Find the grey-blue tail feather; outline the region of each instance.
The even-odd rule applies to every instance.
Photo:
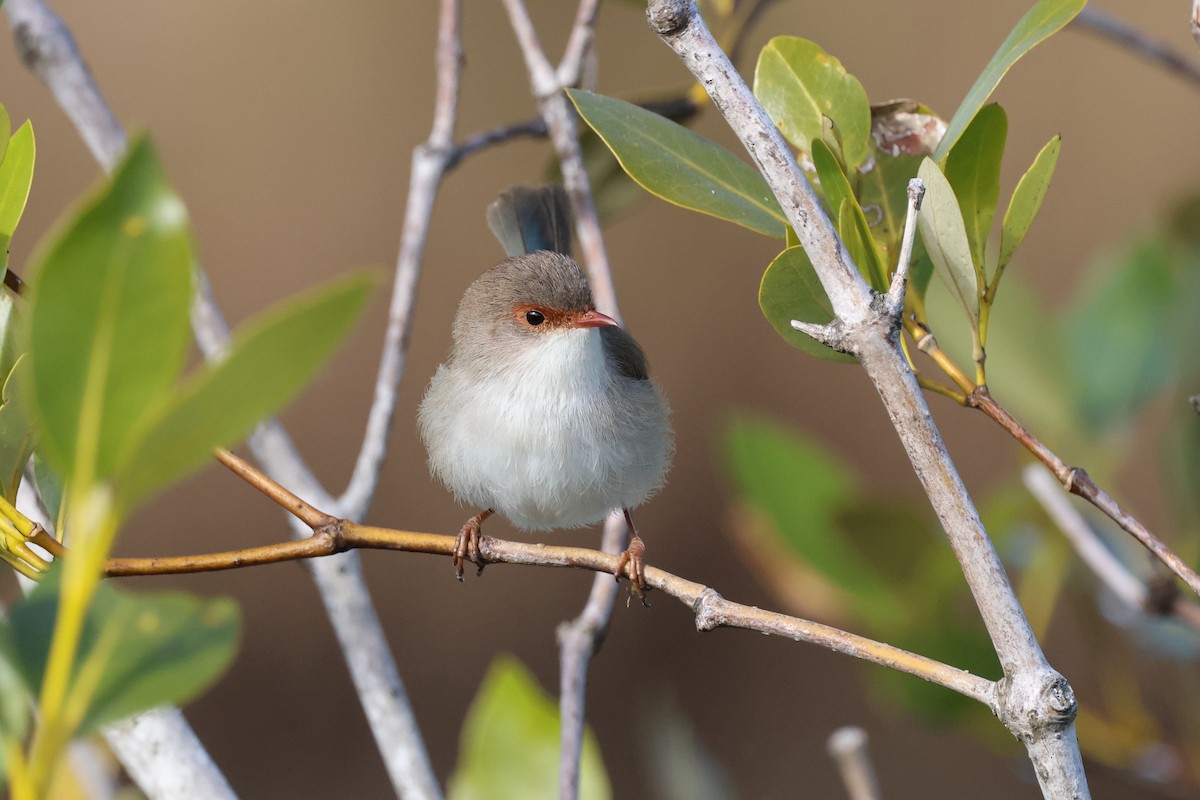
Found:
[[[489,226],[509,256],[518,256],[541,250],[553,251],[570,256],[572,240],[572,218],[568,196],[561,185],[551,184],[542,187],[516,186],[508,188],[487,209],[487,219]]]

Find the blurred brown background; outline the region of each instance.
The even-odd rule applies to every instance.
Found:
[[[149,129],[193,218],[199,251],[227,316],[236,321],[297,290],[364,264],[393,264],[412,148],[429,134],[433,81],[434,2],[192,2],[58,0],[98,80],[123,123]],[[877,398],[859,370],[803,358],[775,336],[756,308],[757,279],[778,247],[762,237],[646,198],[606,232],[623,312],[673,405],[679,450],[668,487],[638,515],[652,563],[714,586],[732,600],[778,607],[736,555],[725,528],[727,490],[714,442],[733,409],[751,409],[803,427],[871,476],[872,486],[900,494],[920,491]],[[810,646],[733,631],[697,635],[686,610],[660,597],[649,610],[621,605],[591,680],[591,716],[618,797],[649,797],[640,711],[669,698],[687,716],[744,798],[843,796],[823,741],[836,726],[856,722],[867,727],[880,778],[890,798],[1037,796],[1024,761],[871,709],[858,665]],[[1006,78],[997,95],[1011,118],[1004,184],[1009,187],[1051,134],[1061,131],[1065,144],[1053,188],[1017,264],[1054,300],[1067,296],[1092,254],[1150,220],[1170,197],[1196,184],[1200,96],[1186,84],[1087,34],[1069,30],[1033,52]],[[285,565],[206,576],[141,580],[136,585],[234,595],[245,610],[245,643],[230,674],[187,713],[242,797],[389,797],[385,775],[311,583],[301,566]],[[580,608],[591,577],[562,571],[498,567],[458,585],[447,559],[366,552],[365,571],[440,777],[451,774],[463,715],[493,655],[515,652],[550,690],[558,685],[554,626]],[[369,521],[417,530],[453,532],[465,515],[427,475],[414,424],[415,405],[449,342],[450,321],[460,292],[500,254],[483,221],[484,206],[508,183],[540,179],[549,151],[544,143],[521,142],[470,159],[450,176],[438,201],[389,463]],[[777,2],[750,34],[741,68],[750,75],[756,50],[773,34],[797,34],[819,42],[861,80],[873,101],[914,96],[948,116],[1027,4],[1016,0],[982,4],[931,0],[815,2]],[[117,545],[121,554],[172,554],[227,549],[279,540],[286,530],[274,507],[215,467],[142,510]],[[340,492],[357,452],[378,354],[387,294],[381,290],[336,364],[285,414],[285,421],[323,481]],[[12,252],[15,268],[69,202],[98,179],[98,169],[46,91],[20,65],[9,38],[0,41],[0,96],[15,120],[33,119],[40,150],[33,194]],[[499,3],[467,2],[460,135],[532,116],[525,71]],[[687,86],[687,75],[631,5],[611,3],[599,26],[600,92],[627,96]],[[978,418],[934,397],[930,403],[971,488],[984,491],[1017,462],[1014,445]],[[1189,53],[1188,3],[1111,0],[1103,6]],[[573,4],[545,0],[530,4],[545,44],[557,58]],[[1152,526],[1158,519],[1152,479],[1132,480],[1119,487]],[[1097,796],[1134,797],[1137,790],[1103,770],[1091,771]],[[1085,692],[1066,649],[1050,640],[1047,654]],[[734,146],[718,117],[709,112],[698,130]],[[590,545],[598,534],[579,531],[554,540]],[[512,533],[495,521],[492,535]]]

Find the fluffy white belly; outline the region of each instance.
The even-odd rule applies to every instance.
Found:
[[[625,378],[608,372],[599,336],[594,330],[557,331],[502,370],[470,370],[458,365],[440,366],[422,404],[419,420],[433,472],[462,502],[482,508],[493,508],[522,529],[539,530],[587,525],[601,519],[610,509],[636,507],[661,485],[672,452],[666,406],[652,383]]]

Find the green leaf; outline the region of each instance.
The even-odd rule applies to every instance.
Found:
[[[832,306],[803,248],[796,246],[784,250],[773,260],[764,273],[759,290],[759,302],[762,313],[785,341],[806,353],[823,359],[851,363],[855,360],[851,356],[833,350],[791,327],[792,320],[826,323],[833,318]]]
[[[449,800],[521,800],[556,797],[560,726],[556,704],[543,692],[527,669],[511,656],[503,656],[494,660],[469,711],[462,733],[458,762],[447,793]],[[589,728],[585,733],[580,771],[580,797],[586,800],[603,800],[612,794],[595,737]]]
[[[278,410],[307,384],[333,353],[352,326],[376,282],[372,273],[357,273],[296,297],[248,322],[236,334],[225,358],[189,378],[154,422],[141,446],[129,454],[116,481],[120,498],[127,507],[206,464],[214,447],[233,445],[266,416]]]
[[[1013,64],[1034,47],[1070,22],[1084,7],[1086,0],[1039,0],[1019,21],[969,91],[948,125],[946,132],[933,156],[939,163],[954,146],[968,125]]]
[[[30,710],[35,706],[29,687],[22,676],[19,667],[20,659],[13,639],[11,627],[6,620],[0,622],[0,740],[7,739],[24,740],[27,732]]]
[[[148,140],[135,141],[109,181],[64,222],[35,259],[28,319],[31,375],[27,395],[37,426],[41,451],[60,474],[88,481],[107,478],[122,455],[139,441],[149,410],[159,406],[182,368],[189,340],[189,306],[192,294],[192,255],[184,206],[170,188]]]
[[[946,158],[944,173],[958,200],[974,265],[981,267],[999,196],[1000,169],[1007,133],[1007,117],[1002,107],[997,104],[989,104],[980,110]]]
[[[933,160],[925,157],[918,172],[925,185],[926,191],[918,221],[923,243],[935,269],[967,314],[974,330],[979,325],[979,292],[976,269],[972,260],[962,215],[954,192],[946,178]]]
[[[845,71],[841,63],[813,42],[790,36],[779,36],[770,40],[760,53],[754,76],[754,93],[789,142],[804,152],[811,152],[813,142],[822,140],[824,119],[832,120],[848,169],[856,169],[865,161],[870,149],[871,112],[866,93],[859,81]]]
[[[1069,309],[1064,323],[1070,361],[1079,380],[1077,413],[1092,434],[1104,434],[1126,423],[1163,389],[1200,372],[1200,354],[1194,344],[1200,339],[1200,259],[1195,251],[1164,238],[1145,238],[1127,247],[1124,252],[1108,257]]]
[[[7,265],[9,243],[25,208],[32,182],[36,147],[31,123],[26,121],[11,139],[0,165],[0,268]]]
[[[5,379],[0,397],[0,491],[10,503],[15,503],[17,492],[24,474],[24,470],[33,452],[33,433],[26,413],[19,399],[21,393],[18,388],[23,380],[27,380],[26,359],[20,359]]]
[[[0,291],[0,381],[4,385],[0,392],[0,493],[11,502],[15,501],[16,493],[32,451],[33,439],[31,424],[20,400],[19,382],[29,379],[27,359],[20,358],[20,319],[12,295],[6,291]],[[16,375],[19,363],[21,376]]]
[[[1056,135],[1041,150],[1030,167],[1022,177],[1014,191],[1002,223],[1001,243],[997,270],[1001,271],[1007,266],[1039,211],[1055,169],[1061,146],[1061,137]]]
[[[42,499],[55,533],[59,538],[63,538],[63,520],[62,516],[63,485],[61,479],[37,452],[35,447],[33,462],[33,471],[38,492]]]
[[[4,157],[11,137],[11,118],[6,108],[0,103],[0,163]]]
[[[872,286],[879,291],[887,291],[887,269],[882,260],[861,207],[836,157],[824,142],[814,140],[811,154],[831,216],[838,224],[838,231],[858,269]]]
[[[236,654],[241,617],[235,603],[227,598],[205,599],[179,593],[126,593],[102,584],[88,612],[72,684],[77,689],[81,672],[99,669],[99,677],[89,697],[77,734],[84,735],[101,725],[164,703],[180,704],[200,694],[224,672]],[[34,591],[12,609],[11,624],[21,672],[30,686],[41,686],[59,603],[59,570],[53,570]]]
[[[618,218],[646,194],[645,190],[631,179],[605,143],[591,128],[585,125],[579,129],[579,144],[584,167],[588,174],[597,211],[602,222],[609,222]],[[698,107],[686,92],[669,93],[638,100],[637,105],[674,122],[685,125],[697,115]],[[555,157],[548,157],[544,173],[546,181],[560,183],[564,181],[559,160]]]
[[[900,243],[907,212],[907,188],[909,180],[917,176],[921,158],[907,154],[889,155],[876,149],[872,166],[862,173],[858,199],[875,241],[881,252],[884,264],[889,266],[889,273],[898,260]]]
[[[7,149],[0,164],[0,276],[7,268],[10,241],[24,210],[32,182],[35,148],[31,124],[27,121],[9,141]]]
[[[893,598],[875,570],[847,538],[841,519],[843,512],[861,502],[854,473],[830,452],[794,430],[764,420],[745,416],[734,418],[725,435],[725,453],[740,499],[765,513],[784,552],[817,571],[851,594],[860,613],[869,608],[876,615],[897,612]]]
[[[567,93],[584,120],[601,137],[629,175],[647,191],[673,204],[723,219],[775,238],[783,238],[786,220],[767,184],[758,172],[723,147],[659,115],[623,101],[577,89],[568,89]]]

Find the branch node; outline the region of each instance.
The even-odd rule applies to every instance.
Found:
[[[840,322],[836,318],[833,322],[824,325],[796,320],[791,320],[791,326],[796,330],[807,335],[819,343],[839,352],[849,353],[847,338]]]
[[[1065,476],[1062,480],[1064,488],[1069,492],[1074,493],[1078,493],[1080,487],[1088,485],[1091,481],[1090,477],[1084,468],[1076,467],[1070,467]]]
[[[648,5],[646,15],[650,27],[657,35],[664,36],[675,34],[686,28],[696,11],[695,3],[691,0],[652,0]]]
[[[696,629],[701,632],[710,631],[724,624],[724,618],[719,612],[719,608],[724,602],[724,598],[715,590],[707,587],[696,599],[691,606],[695,616]]]
[[[1003,678],[997,683],[1000,719],[1020,741],[1027,743],[1064,730],[1072,724],[1076,716],[1078,706],[1071,686],[1063,676],[1053,669],[1018,672]]]
[[[329,543],[329,554],[341,553],[351,549],[345,537],[345,532],[347,521],[343,519],[336,519],[318,525],[313,531],[313,536],[325,538]]]

